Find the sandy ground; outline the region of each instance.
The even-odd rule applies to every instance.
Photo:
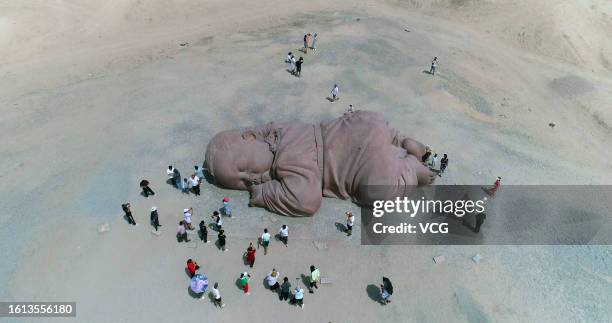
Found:
[[[274,322],[363,322],[386,321],[417,322],[463,321],[603,322],[612,320],[612,247],[602,246],[361,246],[358,231],[348,239],[335,226],[347,209],[358,209],[347,201],[327,200],[314,218],[290,219],[247,207],[247,194],[204,185],[201,197],[184,196],[165,183],[165,167],[174,163],[184,174],[202,161],[206,143],[216,131],[274,120],[315,122],[339,116],[348,104],[384,113],[395,127],[451,157],[447,175],[440,184],[490,184],[496,175],[504,177],[504,184],[612,184],[611,140],[612,65],[612,9],[606,1],[477,1],[295,2],[264,0],[255,4],[242,1],[110,1],[0,2],[0,178],[0,299],[5,300],[77,300],[78,322],[107,322],[191,320]],[[216,208],[224,195],[234,197],[236,217],[226,221],[229,251],[223,254],[211,244],[177,244],[173,234],[183,207],[193,206],[197,222]],[[273,266],[294,280],[308,271],[309,264],[316,264],[331,281],[306,298],[304,310],[280,303],[261,283]],[[259,252],[250,296],[242,296],[234,281],[245,268],[240,256],[265,226],[275,230],[285,222],[292,228],[289,248],[274,244],[270,256]],[[219,281],[227,307],[222,310],[188,296],[184,263],[187,258],[195,258],[212,281]],[[283,60],[288,51],[298,52],[304,32],[319,32],[319,51],[304,55],[303,77],[298,79],[286,72]],[[384,273],[393,279],[397,291],[390,307],[377,305],[372,287]],[[149,233],[148,210],[154,204],[160,211],[163,233],[158,237]],[[139,226],[130,228],[121,217],[120,203],[130,200]],[[148,178],[158,195],[148,200],[139,195],[139,179]],[[332,105],[325,99],[334,83],[340,83],[342,100]],[[424,73],[433,55],[440,58],[439,73],[434,77]],[[99,235],[97,227],[110,222],[111,231]],[[434,265],[432,256],[445,255],[446,262]],[[479,265],[471,261],[475,252],[485,256]]]

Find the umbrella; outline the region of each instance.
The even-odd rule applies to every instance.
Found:
[[[208,287],[208,279],[206,275],[198,274],[197,274],[191,279],[190,288],[194,293],[204,293]]]
[[[383,277],[383,284],[384,288],[389,294],[393,294],[393,286],[391,282],[388,277]]]
[[[149,185],[149,181],[145,180],[141,180],[140,185],[140,187],[144,187]]]

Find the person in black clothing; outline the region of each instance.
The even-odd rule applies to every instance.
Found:
[[[448,159],[447,154],[444,154],[442,160],[441,158],[439,173],[438,171],[438,176],[440,176],[441,178],[441,174],[444,172],[448,165]]]
[[[298,77],[302,76],[301,75],[301,67],[303,63],[303,57],[299,57],[301,58],[296,62],[296,70],[295,75]]]
[[[207,238],[208,233],[206,225],[204,221],[203,220],[199,223],[200,235],[201,239],[204,243],[208,243]]]
[[[431,152],[428,148],[423,156],[422,155],[421,161],[424,163],[426,163],[430,156],[431,156]]]
[[[160,227],[159,219],[157,209],[154,205],[151,209],[150,217],[152,226],[154,226],[156,232],[157,230],[158,232],[158,227]]]
[[[125,213],[125,216],[129,224],[136,225],[136,223],[132,215],[130,207],[131,207],[130,203],[124,203],[126,204],[122,204],[122,208]]]
[[[288,277],[284,277],[283,282],[280,288],[281,288],[279,296],[279,300],[283,301],[287,301],[289,299],[290,293],[291,285],[289,282],[289,281]]]
[[[480,213],[478,213],[475,215],[476,221],[474,229],[474,233],[479,233],[481,225],[482,225],[486,217],[486,213],[482,212]]]
[[[148,198],[149,195],[155,195],[154,191],[149,187],[149,182],[150,181],[142,179],[140,183],[140,187],[142,188],[144,196]]]
[[[223,252],[227,250],[225,247],[226,243],[226,235],[224,234],[224,230],[220,230],[218,236],[218,240],[219,246]]]

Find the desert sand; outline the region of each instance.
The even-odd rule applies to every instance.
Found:
[[[348,209],[358,214],[358,208],[348,201],[327,199],[313,218],[288,218],[247,207],[248,194],[204,184],[201,197],[182,195],[166,183],[165,167],[173,163],[185,175],[203,161],[206,143],[217,131],[272,121],[316,122],[341,115],[348,105],[384,113],[393,126],[450,157],[449,168],[438,184],[491,184],[496,176],[503,176],[505,185],[522,184],[612,185],[612,77],[612,8],[607,1],[301,1],[117,1],[0,1],[0,210],[0,300],[45,301],[77,301],[77,322],[189,321],[232,322],[482,322],[494,321],[581,322],[612,322],[612,248],[608,246],[361,246],[359,226],[349,239],[335,227]],[[194,207],[194,222],[206,219],[225,195],[233,198],[235,217],[225,220],[229,251],[222,253],[212,244],[178,244],[174,235],[183,207]],[[331,281],[306,297],[304,310],[284,304],[262,285],[264,277],[274,267],[292,279],[306,273],[312,263]],[[251,296],[244,296],[234,282],[247,268],[240,259],[249,242],[254,242],[265,226],[275,232],[281,224],[288,224],[292,233],[288,249],[274,242],[269,256],[258,250]],[[222,310],[188,295],[184,266],[186,258],[196,259],[212,282],[219,282],[226,307]],[[396,289],[392,303],[384,307],[377,303],[376,287],[383,274],[392,278]],[[305,58],[301,79],[286,72],[284,58],[289,50]],[[317,53],[298,53],[305,32],[319,33]],[[159,208],[162,235],[153,236],[147,219],[151,205]],[[131,227],[123,220],[120,204],[129,201],[139,226]],[[139,194],[138,181],[146,177],[157,194],[147,200]],[[332,104],[325,99],[335,82],[341,86],[341,101]],[[424,73],[434,55],[441,61],[435,77]],[[111,231],[100,234],[97,227],[108,222]],[[470,259],[477,252],[485,257],[478,265]],[[444,255],[447,261],[436,265],[431,257]]]

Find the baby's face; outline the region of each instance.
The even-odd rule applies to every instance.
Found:
[[[242,190],[246,190],[249,185],[254,184],[258,184],[269,179],[269,171],[273,163],[274,155],[270,150],[269,146],[263,139],[258,137],[255,132],[241,129],[235,129],[222,132],[216,135],[208,145],[206,158],[207,166],[214,177],[217,184],[229,188]]]

